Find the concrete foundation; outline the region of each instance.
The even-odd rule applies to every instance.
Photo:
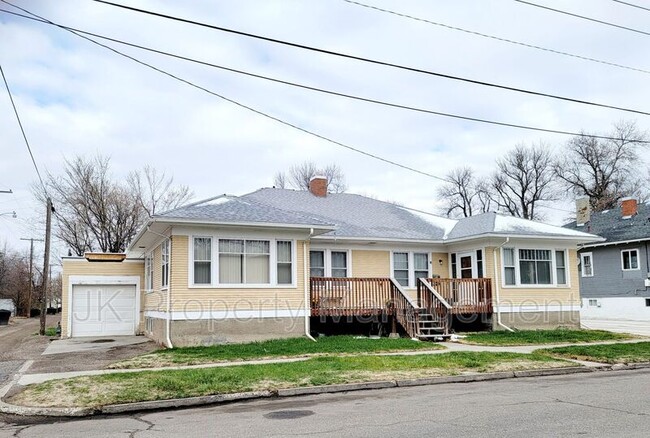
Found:
[[[171,337],[172,343],[175,347],[213,345],[227,343],[239,343],[304,336],[304,318],[259,318],[245,320],[228,319],[224,320],[187,320],[171,322]],[[165,340],[165,319],[153,319],[153,332],[147,332],[147,336],[159,343],[164,344]]]
[[[562,312],[529,312],[507,313],[501,313],[501,322],[505,325],[514,329],[546,329],[565,328],[580,329],[580,315],[579,311],[564,311]],[[496,313],[493,317],[493,330],[504,330],[503,327],[498,326]]]

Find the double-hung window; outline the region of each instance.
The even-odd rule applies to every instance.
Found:
[[[219,239],[219,283],[224,284],[270,284],[270,241],[261,240]]]
[[[592,277],[594,273],[593,264],[593,257],[591,252],[587,253],[581,253],[580,258],[581,256],[581,271],[582,277]]]
[[[161,286],[164,288],[168,287],[169,283],[169,272],[170,250],[170,239],[165,239],[161,245]]]
[[[624,271],[635,270],[639,270],[639,253],[637,249],[631,249],[629,250],[622,250],[621,253],[622,268]]]
[[[419,253],[415,252],[411,253],[407,252],[393,252],[393,276],[400,285],[406,287],[415,287],[418,278],[429,278],[429,261],[430,257],[428,253]]]
[[[151,252],[145,255],[144,263],[145,265],[145,291],[153,291],[153,256]]]
[[[557,285],[567,285],[567,275],[566,256],[566,252],[563,250],[555,251],[556,273]]]
[[[277,271],[277,284],[293,284],[292,251],[292,241],[276,241],[277,253],[276,252],[277,265],[276,267]]]
[[[194,284],[209,285],[212,281],[212,238],[208,237],[195,237],[194,240],[193,256],[194,264],[194,276],[193,278]]]
[[[522,284],[529,285],[549,285],[553,283],[552,274],[552,267],[551,250],[525,249],[520,249],[519,252],[520,279]]]
[[[349,271],[349,264],[348,251],[323,250],[310,250],[310,277],[328,277],[343,278],[348,277]]]
[[[514,248],[504,248],[503,251],[504,277],[504,285],[516,285],[515,251]]]

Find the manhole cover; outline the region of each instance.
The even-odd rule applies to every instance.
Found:
[[[309,416],[314,414],[314,412],[310,410],[282,410],[280,411],[275,411],[264,415],[265,418],[272,419],[295,419],[304,417]]]
[[[111,339],[99,339],[91,341],[91,343],[106,343],[115,342],[115,340]]]

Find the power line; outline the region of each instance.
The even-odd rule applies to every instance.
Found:
[[[628,31],[649,36],[650,36],[650,32],[645,31],[605,21],[561,10],[542,5],[522,0],[513,0],[516,2],[527,5],[543,9],[562,14],[585,20]],[[102,1],[100,0],[94,0],[97,1]]]
[[[28,150],[32,162],[43,190],[47,193],[47,190],[35,159],[30,145],[28,140],[16,106],[7,80],[4,71],[0,64],[0,71],[12,106],[19,126],[26,146]]]
[[[46,22],[50,24],[61,28],[77,36],[135,62],[188,85],[262,116],[320,139],[358,153],[415,173],[435,179],[444,182],[453,182],[448,179],[426,172],[411,167],[382,157],[362,150],[335,140],[269,114],[212,91],[206,88],[161,69],[99,42],[81,34],[50,21],[45,18],[14,5],[5,0],[0,0],[6,3]],[[567,212],[568,211],[549,206],[540,206],[549,209]]]
[[[570,53],[558,50],[535,45],[479,32],[458,27],[402,13],[392,10],[382,8],[372,5],[366,4],[351,0],[343,0],[347,3],[378,11],[413,20],[441,27],[452,30],[463,32],[472,35],[507,43],[565,56],[602,64],[623,69],[640,72],[646,74],[650,74],[650,70],[646,70],[639,68],[633,67],[589,57]]]
[[[379,156],[362,150],[335,140],[269,114],[215,92],[188,80],[182,78],[150,64],[90,38],[74,31],[68,30],[73,34],[124,57],[174,79],[226,101],[253,112],[264,117],[275,121],[298,130],[302,132],[355,152],[413,172],[445,182],[449,182],[446,179]],[[44,18],[2,0],[2,1],[48,22],[56,26],[56,24]]]
[[[443,112],[405,105],[329,90],[258,74],[191,58],[125,41],[86,31],[62,25],[43,19],[31,17],[2,9],[0,11],[31,20],[56,26],[65,30],[81,33],[131,47],[174,58],[218,69],[285,85],[321,93],[399,109],[474,122],[520,129],[571,136],[578,136],[615,141],[620,139],[614,137],[588,134],[586,133],[552,129],[486,119]],[[635,143],[650,144],[650,141],[639,140]],[[8,4],[12,4],[1,0]]]
[[[178,17],[101,0],[93,0],[96,2],[157,17],[203,27],[219,31],[273,43],[339,57],[387,67],[463,82],[531,95],[576,103],[650,116],[650,112],[589,101],[509,86],[451,75],[393,63],[334,51],[301,44],[236,30]]]
[[[617,0],[611,0],[614,2],[618,3],[635,8],[641,9],[643,10],[650,11],[650,8],[649,8],[634,4],[623,1]]]

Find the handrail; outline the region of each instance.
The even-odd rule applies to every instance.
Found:
[[[441,304],[449,310],[453,307],[446,301],[444,297],[438,293],[426,279],[422,278],[420,278],[421,281],[424,286],[441,302]]]
[[[426,280],[452,307],[453,313],[492,313],[492,280],[489,278],[467,279],[451,279],[431,278]]]
[[[393,316],[396,320],[405,330],[411,338],[417,338],[419,333],[419,324],[421,309],[417,305],[403,290],[400,285],[393,277],[390,278],[392,298],[391,296]]]
[[[427,280],[428,279],[420,278],[417,281],[417,293],[419,305],[429,314],[442,325],[444,335],[448,335],[450,331],[451,327],[452,306],[432,287]]]

